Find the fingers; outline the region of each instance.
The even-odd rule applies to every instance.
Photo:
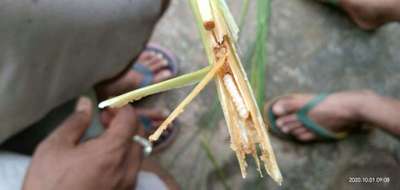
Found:
[[[123,142],[130,141],[135,133],[138,127],[137,123],[136,122],[136,115],[134,110],[132,106],[128,105],[124,107],[120,109],[119,109],[115,116],[112,120],[109,127],[105,133],[106,136],[113,138],[113,141],[118,142]]]
[[[92,116],[92,104],[90,99],[86,97],[81,97],[78,101],[77,105],[76,105],[74,113],[69,116],[61,125],[61,126],[54,131],[48,138],[50,140],[56,140],[57,142],[61,142],[65,144],[75,145],[79,142],[83,135],[85,131],[90,125],[91,120]]]
[[[100,120],[102,124],[102,126],[106,129],[108,128],[111,122],[115,116],[117,114],[118,110],[114,109],[107,108],[107,109],[101,111],[100,114]]]

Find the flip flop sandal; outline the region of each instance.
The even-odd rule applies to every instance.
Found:
[[[157,53],[162,55],[165,60],[166,58],[167,64],[163,69],[167,69],[171,71],[171,77],[176,76],[178,73],[178,66],[177,68],[178,61],[175,55],[168,50],[163,48],[158,45],[154,44],[150,44],[143,50]],[[144,76],[142,80],[139,84],[139,85],[138,89],[149,85],[153,83],[154,79],[154,75],[152,71],[147,67],[142,64],[138,64],[136,63],[132,66],[132,70],[136,70],[135,71],[140,73]]]
[[[151,154],[155,154],[161,152],[171,145],[175,140],[179,131],[179,130],[178,126],[176,122],[173,122],[172,126],[170,126],[162,133],[160,137],[157,141],[153,142],[153,149]],[[148,136],[154,132],[157,128],[157,126],[152,125],[152,119],[148,117],[143,115],[139,115],[139,120],[144,128],[146,136]]]
[[[325,100],[328,94],[320,94],[317,95],[301,108],[296,113],[298,120],[302,123],[304,127],[308,129],[319,137],[322,141],[332,141],[339,140],[343,139],[348,136],[348,132],[341,132],[339,133],[331,131],[319,125],[310,118],[308,114],[313,108],[319,104],[324,100]],[[271,103],[267,104],[265,109],[269,123],[271,127],[271,131],[279,136],[293,140],[297,141],[302,142],[290,134],[286,134],[281,131],[276,125],[276,117],[273,113],[272,106],[280,97],[274,99]]]

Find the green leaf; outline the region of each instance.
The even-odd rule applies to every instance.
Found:
[[[250,82],[253,88],[258,106],[261,107],[264,103],[265,99],[266,73],[266,68],[268,59],[267,50],[268,30],[270,11],[270,0],[257,0],[257,22],[256,37],[251,47],[250,57],[249,62],[251,64],[250,69]]]

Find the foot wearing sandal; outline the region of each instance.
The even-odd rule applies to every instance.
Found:
[[[174,55],[167,50],[160,47],[156,45],[148,45],[146,48],[139,56],[131,71],[129,72],[127,77],[129,77],[135,87],[139,88],[163,81],[177,75],[177,60]]]
[[[319,1],[330,3],[342,7],[343,9],[359,27],[366,30],[370,30],[375,29],[384,24],[388,22],[393,21],[399,20],[400,2],[395,0],[379,0],[381,1],[373,0],[321,0]]]
[[[292,137],[301,142],[308,142],[318,140],[336,140],[344,137],[346,133],[352,130],[352,125],[357,124],[361,121],[358,111],[359,106],[361,102],[366,96],[370,96],[370,92],[362,91],[356,91],[352,92],[342,92],[329,95],[320,94],[320,95],[303,94],[286,96],[278,99],[265,107],[265,113],[269,113],[267,117],[269,119],[273,132],[277,132],[283,135]]]
[[[159,82],[172,78],[176,76],[178,72],[177,63],[178,62],[176,56],[167,50],[157,45],[149,44],[145,49],[138,57],[138,58],[131,68],[127,71],[113,79],[104,82],[97,85],[96,88],[98,99],[103,100],[115,96],[140,88]]]

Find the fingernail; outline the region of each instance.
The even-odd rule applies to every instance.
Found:
[[[81,96],[78,101],[76,105],[75,110],[77,112],[86,112],[90,111],[91,107],[91,100],[87,97]]]

